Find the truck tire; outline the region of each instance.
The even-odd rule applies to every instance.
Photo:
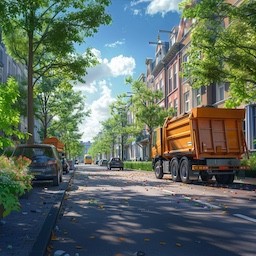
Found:
[[[213,178],[213,175],[211,175],[205,171],[201,171],[200,174],[201,179],[203,182],[207,182]]]
[[[163,177],[163,169],[161,161],[157,161],[155,165],[155,169],[154,167],[155,171],[155,175],[157,179],[162,179]]]
[[[187,157],[183,157],[180,161],[180,165],[179,168],[181,181],[184,183],[190,183],[189,174],[191,166],[189,161]]]
[[[171,169],[172,179],[175,183],[176,182],[180,181],[179,166],[179,163],[177,158],[175,156],[171,161]]]
[[[215,175],[215,180],[216,178],[217,183],[225,185],[230,184],[232,184],[234,180],[234,174],[221,174],[223,175],[219,174],[221,175]]]

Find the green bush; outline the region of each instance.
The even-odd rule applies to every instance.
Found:
[[[242,159],[241,163],[242,165],[246,165],[249,166],[250,169],[245,171],[245,176],[248,177],[256,177],[256,153],[252,153],[249,155],[249,159],[247,158]]]
[[[141,170],[146,171],[152,171],[152,162],[150,161],[147,162],[143,161],[127,161],[125,162],[124,163],[124,168],[127,169]]]

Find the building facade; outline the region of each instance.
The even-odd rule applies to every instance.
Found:
[[[19,82],[17,83],[21,83],[27,80],[27,69],[25,66],[18,63],[9,55],[7,53],[6,48],[2,40],[1,29],[0,31],[0,83],[6,83],[7,79],[11,76],[16,78],[15,79]],[[34,130],[35,138],[35,143],[39,143],[41,141],[39,136],[40,124],[38,120],[35,120],[35,132]],[[20,122],[20,126],[19,128],[21,132],[27,132],[27,118],[23,116],[21,116]]]
[[[146,59],[146,85],[153,90],[161,90],[163,93],[163,97],[157,104],[165,108],[172,107],[175,111],[175,115],[179,116],[184,114],[190,112],[192,108],[202,106],[225,107],[225,101],[229,96],[229,85],[226,83],[222,83],[209,85],[196,89],[191,86],[189,78],[182,76],[182,72],[183,64],[188,61],[189,57],[187,53],[190,45],[191,40],[190,36],[191,28],[193,24],[192,20],[181,18],[179,26],[172,28],[169,32],[169,42],[163,42],[159,39],[156,45],[155,55],[154,59]],[[248,149],[252,151],[256,149],[254,142],[256,135],[256,104],[251,104],[246,106],[241,106],[241,108],[246,108],[246,115],[244,125],[247,145]],[[237,5],[241,3],[241,0],[229,0],[228,2]],[[225,26],[229,25],[227,18],[225,21]]]

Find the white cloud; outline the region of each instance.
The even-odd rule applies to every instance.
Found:
[[[132,75],[136,65],[135,66],[135,61],[133,57],[126,57],[122,55],[119,55],[119,56],[112,58],[108,64],[107,64],[110,69],[113,76],[116,77],[122,75],[126,76],[128,75]]]
[[[121,55],[114,57],[110,60],[106,59],[107,58],[102,59],[101,54],[101,52],[96,49],[93,49],[93,52],[97,58],[99,62],[99,64],[94,67],[90,68],[87,70],[88,74],[84,77],[85,83],[78,83],[78,84],[74,86],[75,90],[80,91],[91,94],[94,93],[98,91],[97,86],[97,81],[109,79],[114,78],[120,76],[127,76],[132,75],[134,70],[136,66],[135,59],[132,57],[128,57]]]
[[[83,133],[82,140],[85,141],[89,141],[99,133],[102,127],[101,128],[100,122],[106,120],[110,116],[109,111],[109,105],[115,100],[112,96],[112,88],[114,91],[115,88],[112,82],[108,82],[112,79],[117,77],[122,76],[132,75],[135,68],[135,59],[132,57],[127,57],[122,55],[116,56],[110,59],[102,58],[100,50],[94,49],[93,48],[93,52],[97,58],[100,63],[96,66],[87,70],[88,73],[85,78],[86,83],[84,84],[80,83],[75,86],[75,90],[80,91],[85,94],[86,102],[91,101],[90,106],[87,102],[85,109],[87,110],[90,109],[91,113],[90,117],[86,117],[82,125],[79,126],[79,131]]]
[[[75,91],[79,91],[85,94],[90,94],[97,93],[98,90],[97,85],[95,81],[91,82],[93,83],[89,83],[85,85],[86,84],[78,82],[77,84],[73,85],[73,87]]]
[[[179,6],[178,8],[179,3],[183,0],[136,0],[131,2],[131,7],[133,7],[142,4],[147,4],[146,9],[146,14],[153,15],[160,13],[163,17],[166,13],[171,12],[179,12]]]
[[[166,13],[171,12],[179,12],[178,4],[182,1],[180,0],[171,0],[173,1],[167,0],[154,0],[152,1],[151,1],[147,8],[146,12],[151,15],[158,14],[156,13],[161,13],[163,17]]]
[[[101,80],[103,81],[99,81],[98,85],[100,93],[100,97],[94,101],[93,101],[89,107],[87,104],[86,108],[91,110],[91,114],[90,117],[86,117],[84,121],[80,126],[80,131],[83,132],[82,140],[85,141],[89,141],[99,133],[102,127],[100,123],[101,121],[105,121],[109,116],[109,105],[114,102],[115,99],[111,97],[111,91],[110,87],[105,80]]]
[[[140,9],[134,9],[133,12],[134,15],[136,16],[140,15],[141,17],[142,13]]]
[[[113,43],[105,44],[106,47],[115,48],[119,45],[123,45],[125,42],[124,38],[122,41],[117,41]]]

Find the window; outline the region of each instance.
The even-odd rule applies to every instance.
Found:
[[[172,70],[170,67],[169,72],[169,79],[168,90],[169,94],[172,90],[172,85],[173,87],[172,83],[173,79],[172,74]]]
[[[220,101],[224,100],[225,86],[223,83],[221,84],[217,84],[216,87],[216,100],[217,102]]]
[[[177,68],[177,63],[175,63],[173,67],[173,89],[174,91],[177,87],[177,71],[178,73]]]
[[[189,61],[189,57],[188,54],[184,54],[186,55],[183,55],[183,72],[186,72],[187,68],[186,64],[187,65],[186,63]],[[183,77],[183,81],[187,80],[187,78],[184,74]]]
[[[159,84],[158,82],[155,86],[156,90],[159,90]]]
[[[0,63],[3,63],[3,51],[4,50],[0,49]]]
[[[170,41],[170,45],[169,48],[170,48],[175,44],[176,40],[174,33],[171,33]]]
[[[188,91],[184,93],[184,112],[188,112],[190,109],[189,93],[189,92],[190,91]]]
[[[197,89],[195,91],[195,105],[197,106],[201,105],[201,88]]]
[[[159,87],[161,87],[159,89],[163,92],[164,92],[163,87],[163,80],[161,79],[159,83]]]
[[[4,82],[3,81],[3,67],[0,66],[0,83]]]
[[[178,112],[178,99],[176,99],[178,98],[174,99],[174,107],[173,105],[174,109],[174,113],[175,111],[174,116],[177,116]]]

